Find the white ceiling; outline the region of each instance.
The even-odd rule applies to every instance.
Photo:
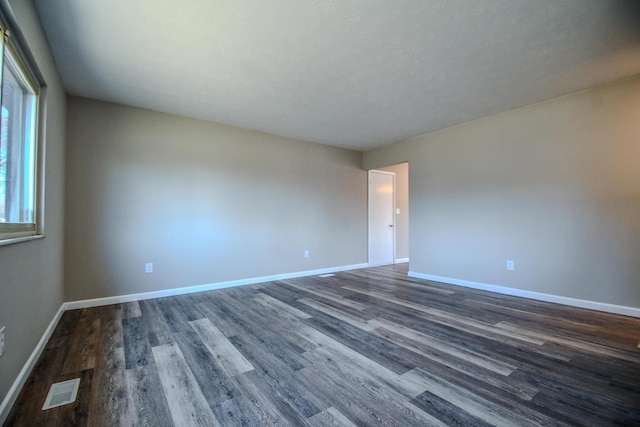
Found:
[[[157,110],[324,144],[364,150],[640,73],[640,1],[590,0],[284,0],[34,0],[66,89],[69,94]]]

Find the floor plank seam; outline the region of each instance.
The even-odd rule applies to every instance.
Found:
[[[305,277],[185,295],[68,311],[64,313],[9,415],[5,426],[42,425],[314,425],[479,425],[640,425],[640,320],[625,317],[408,278],[406,264],[340,272],[331,277]],[[46,411],[39,410],[50,383],[80,375],[82,395],[78,402]]]

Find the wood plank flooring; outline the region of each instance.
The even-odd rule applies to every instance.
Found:
[[[266,425],[323,426],[465,426],[640,425],[640,319],[630,318],[408,278],[406,264],[342,272],[330,277],[307,277],[222,290],[71,311],[65,313],[6,421],[5,426],[258,426]],[[81,377],[77,402],[42,412],[42,406],[51,383]]]

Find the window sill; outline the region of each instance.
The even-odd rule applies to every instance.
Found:
[[[37,235],[27,236],[22,237],[10,238],[2,240],[0,240],[0,246],[10,245],[33,240],[43,239],[45,236],[41,234]]]

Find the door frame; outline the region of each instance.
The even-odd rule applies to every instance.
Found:
[[[391,264],[395,264],[396,260],[396,179],[395,174],[396,173],[373,169],[368,171],[367,177],[368,203],[367,217],[368,233],[368,263],[371,267],[371,194],[372,196],[371,187],[371,177],[372,173],[390,175],[392,178],[392,226],[393,230],[392,247],[393,245],[392,251],[393,255]],[[388,264],[375,264],[378,265],[390,265]]]

